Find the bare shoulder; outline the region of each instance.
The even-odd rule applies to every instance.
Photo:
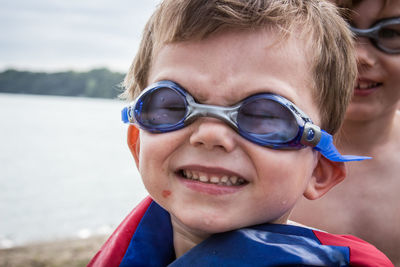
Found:
[[[399,137],[400,137],[399,134],[400,136],[400,108],[398,111],[397,109],[394,119],[395,134]]]
[[[398,110],[395,115],[393,125],[392,132],[388,141],[382,148],[378,147],[376,153],[374,153],[374,160],[372,160],[373,166],[378,168],[380,172],[382,171],[380,167],[375,165],[375,163],[380,165],[383,167],[388,168],[392,170],[399,176],[400,164],[400,110]],[[400,177],[399,179],[396,180],[400,180]]]
[[[397,137],[400,137],[400,110],[399,108],[396,112],[395,118],[394,119],[395,135],[397,135]]]

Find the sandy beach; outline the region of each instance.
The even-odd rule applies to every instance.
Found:
[[[73,240],[59,240],[50,242],[36,243],[24,246],[5,249],[0,249],[0,267],[18,267],[27,266],[42,267],[46,266],[59,267],[70,267],[85,266],[100,248],[107,238],[107,236],[97,236],[85,239]]]

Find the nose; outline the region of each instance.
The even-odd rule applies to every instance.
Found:
[[[196,147],[202,147],[208,150],[212,150],[217,149],[222,150],[226,152],[230,152],[234,150],[236,145],[235,136],[237,133],[226,124],[218,119],[210,118],[199,118],[190,126],[193,127],[193,131],[190,137],[190,144]]]
[[[362,70],[368,69],[375,65],[376,63],[376,57],[375,55],[376,49],[368,39],[363,37],[358,37],[355,46],[357,55],[357,60],[359,71],[360,72],[362,72]]]

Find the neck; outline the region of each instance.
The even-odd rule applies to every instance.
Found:
[[[174,246],[176,258],[178,258],[188,251],[189,250],[210,236],[211,235],[201,232],[197,232],[189,231],[187,227],[185,226],[175,218],[171,216],[172,221],[171,219],[173,230],[173,234]]]
[[[356,153],[373,154],[378,150],[387,144],[387,142],[393,139],[398,121],[400,117],[400,112],[394,109],[393,111],[373,120],[365,120],[365,121],[345,119],[339,134],[337,143],[340,150],[344,153],[349,153],[347,154]]]

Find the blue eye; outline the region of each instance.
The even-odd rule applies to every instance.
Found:
[[[156,90],[150,92],[141,98],[141,101],[137,104],[140,122],[148,127],[159,126],[165,126],[174,125],[178,123],[185,117],[186,111],[186,105],[184,97],[174,90],[170,88],[164,87],[166,88],[159,88]]]
[[[286,142],[292,140],[298,134],[298,126],[291,112],[287,108],[276,102],[270,99],[262,98],[243,103],[243,104],[239,111],[237,119],[240,128],[244,131],[257,136],[259,138],[263,139],[263,136],[272,142]]]

